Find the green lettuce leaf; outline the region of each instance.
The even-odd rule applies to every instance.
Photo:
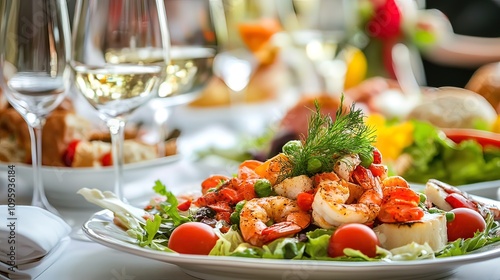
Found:
[[[413,121],[414,127],[414,143],[403,150],[403,153],[409,155],[411,159],[411,165],[401,175],[409,181],[417,183],[425,183],[430,179],[435,179],[443,181],[453,185],[461,185],[473,183],[500,179],[500,149],[495,147],[487,147],[483,150],[482,146],[475,141],[471,140],[464,141],[459,144],[454,143],[435,127],[427,123],[419,121]]]

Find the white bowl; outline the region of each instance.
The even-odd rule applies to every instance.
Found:
[[[114,171],[113,167],[91,167],[87,168],[53,167],[43,166],[41,170],[44,187],[46,195],[50,203],[57,207],[78,208],[92,208],[91,204],[87,202],[84,198],[76,193],[80,189],[85,187],[113,191],[114,185]],[[163,168],[167,165],[180,160],[180,155],[175,155],[152,160],[128,164],[124,165],[124,194],[126,198],[140,196],[142,192],[142,188],[137,188],[138,184],[133,184],[152,176],[156,173],[161,173]],[[14,188],[10,191],[15,191],[16,199],[16,204],[29,204],[30,202],[33,190],[33,171],[31,165],[19,163],[0,163],[0,197],[0,204],[5,203],[7,196],[7,181],[9,165],[13,165],[15,169],[15,179]]]

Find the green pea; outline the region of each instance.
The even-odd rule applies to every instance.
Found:
[[[421,203],[425,203],[427,200],[427,196],[423,193],[419,193],[419,202]]]
[[[367,154],[360,153],[359,156],[361,161],[361,165],[366,168],[367,168],[373,163],[374,159],[373,152],[371,152]]]
[[[302,145],[301,141],[297,140],[292,140],[288,142],[282,147],[283,154],[284,153],[289,155],[290,154],[296,153],[302,149]]]
[[[246,200],[241,200],[243,201],[240,201],[236,204],[235,209],[234,211],[241,212],[241,211],[244,206],[246,202]]]
[[[322,163],[319,159],[315,158],[312,158],[308,160],[307,165],[307,172],[311,173],[312,174],[319,172],[321,169],[323,164]]]
[[[244,206],[246,202],[247,201],[243,200],[237,203],[233,212],[230,216],[230,220],[231,224],[239,224],[240,219],[240,215],[241,211]]]
[[[234,211],[230,216],[230,220],[231,224],[239,224],[240,220],[240,212],[238,212]]]
[[[455,218],[455,213],[451,212],[446,212],[446,218],[447,222],[450,222],[454,220]]]
[[[272,192],[272,187],[270,181],[266,179],[260,179],[256,181],[254,185],[254,190],[257,196],[260,197],[265,197],[269,196]]]

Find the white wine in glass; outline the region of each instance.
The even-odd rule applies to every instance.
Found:
[[[76,5],[73,29],[73,49],[71,64],[74,74],[76,86],[84,97],[97,111],[100,117],[106,124],[110,130],[112,146],[112,159],[115,170],[115,194],[124,201],[123,186],[123,152],[124,130],[127,119],[132,112],[147,102],[157,94],[158,86],[166,77],[166,67],[169,62],[169,52],[170,44],[164,4],[162,0],[79,0]]]
[[[42,130],[46,118],[63,100],[70,84],[71,71],[68,63],[70,55],[70,28],[66,0],[12,0],[2,2],[0,7],[2,11],[0,33],[0,70],[1,74],[0,85],[9,102],[22,116],[27,121],[31,140],[31,151],[34,180],[33,184],[34,190],[32,204],[58,214],[57,210],[47,201],[44,190],[41,172],[42,158]]]
[[[217,21],[224,15],[222,0],[192,0],[188,1],[182,0],[164,0],[168,21],[168,25],[171,43],[170,56],[170,63],[167,69],[167,77],[158,90],[158,98],[153,99],[146,110],[153,109],[154,113],[154,125],[153,130],[157,142],[158,157],[165,157],[165,139],[168,133],[167,121],[172,113],[174,107],[184,105],[196,99],[201,93],[212,77],[212,64],[219,47],[220,25]]]

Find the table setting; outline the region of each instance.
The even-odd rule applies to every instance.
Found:
[[[271,1],[235,0],[76,0],[73,14],[65,0],[12,0],[1,5],[0,89],[0,279],[115,279],[450,279],[500,279],[500,110],[491,91],[484,93],[477,79],[466,88],[426,86],[419,58],[452,31],[441,16],[408,0],[275,0]]]

